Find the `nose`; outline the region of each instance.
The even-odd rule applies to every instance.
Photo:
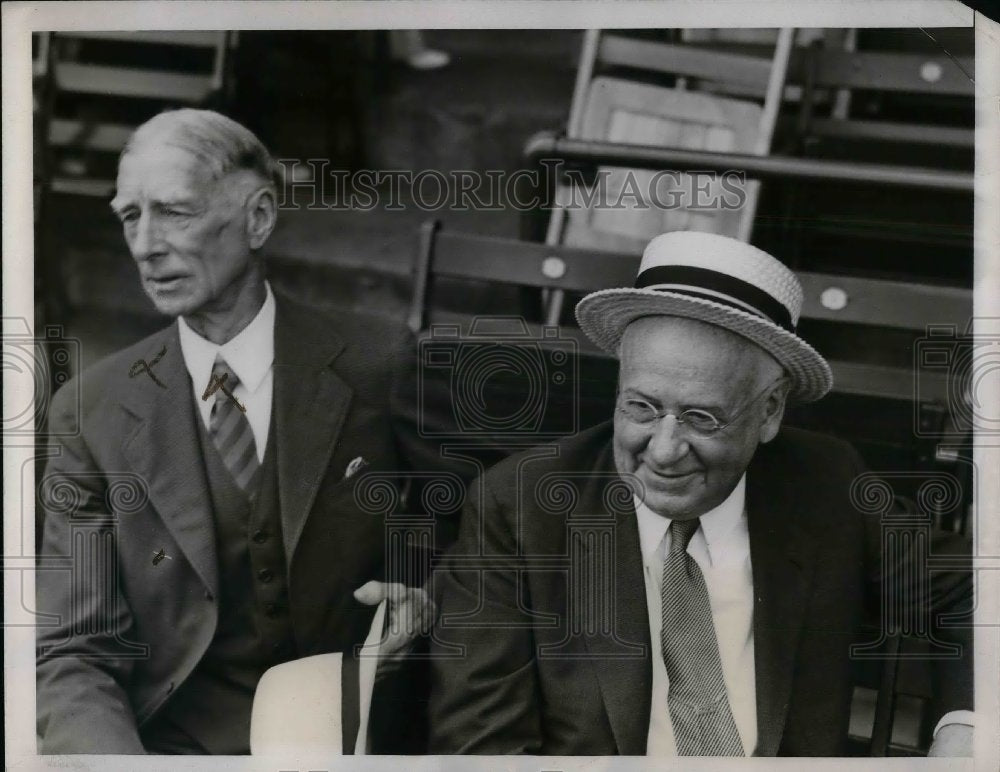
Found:
[[[676,417],[672,415],[667,415],[658,421],[649,440],[645,453],[648,459],[657,467],[661,469],[668,468],[681,459],[689,450],[688,444],[683,436]]]
[[[148,210],[144,210],[132,226],[129,241],[130,246],[133,257],[136,261],[145,261],[154,255],[158,246],[159,238],[159,230],[154,218]]]

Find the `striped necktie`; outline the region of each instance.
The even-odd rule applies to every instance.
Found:
[[[210,413],[209,433],[226,467],[239,487],[251,497],[255,494],[259,465],[252,428],[245,414],[245,408],[233,395],[239,380],[220,355],[216,358],[213,368],[212,379],[203,399],[214,393],[215,400]]]
[[[701,523],[696,519],[671,522],[671,545],[663,565],[661,647],[669,680],[668,703],[678,756],[744,756],[744,750],[728,701],[706,583],[697,563],[687,553],[687,546]]]

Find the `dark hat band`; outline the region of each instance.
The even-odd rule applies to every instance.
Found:
[[[639,273],[634,286],[638,289],[648,288],[660,291],[687,295],[723,304],[740,310],[753,312],[768,319],[790,333],[795,333],[795,326],[792,322],[790,311],[774,297],[757,287],[736,277],[709,269],[691,266],[668,265],[651,267]],[[669,287],[662,287],[657,285],[674,285]]]

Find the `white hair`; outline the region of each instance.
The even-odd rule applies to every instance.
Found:
[[[122,158],[130,152],[150,143],[177,147],[190,153],[200,160],[217,180],[236,170],[250,171],[264,183],[274,188],[280,187],[280,175],[278,167],[265,147],[253,132],[237,122],[219,113],[210,110],[183,108],[162,112],[139,126],[131,136],[121,153]]]

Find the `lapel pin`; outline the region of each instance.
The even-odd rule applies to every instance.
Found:
[[[151,563],[155,566],[159,564],[164,558],[172,560],[171,556],[166,554],[163,548],[161,548],[155,552]]]
[[[345,471],[344,478],[342,479],[348,479],[355,475],[358,471],[367,465],[367,463],[363,457],[359,456],[352,460],[348,465]]]

